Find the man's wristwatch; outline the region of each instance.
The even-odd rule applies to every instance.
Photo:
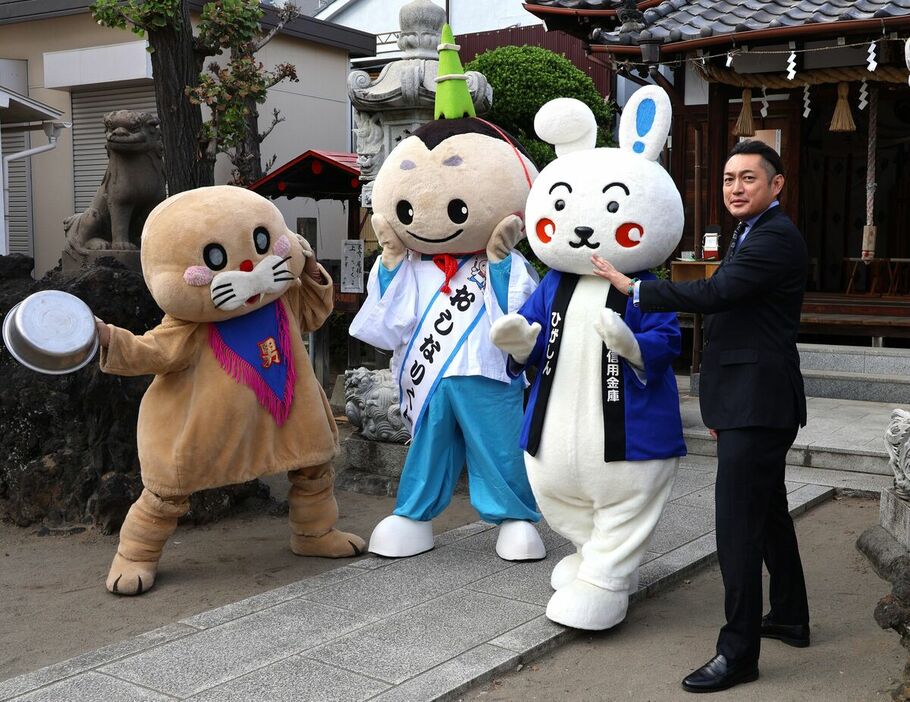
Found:
[[[633,294],[636,283],[640,282],[640,279],[636,278],[631,278],[626,292],[627,296],[632,296]]]

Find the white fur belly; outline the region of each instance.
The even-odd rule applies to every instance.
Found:
[[[574,472],[580,463],[603,465],[604,450],[601,369],[604,344],[594,327],[604,309],[610,284],[602,279],[589,275],[581,276],[567,309],[557,366],[550,393],[537,460],[548,467],[560,467]]]

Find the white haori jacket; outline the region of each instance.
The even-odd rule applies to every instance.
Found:
[[[369,277],[366,301],[351,324],[350,335],[379,348],[394,351],[390,366],[393,377],[398,378],[401,364],[411,340],[428,306],[445,281],[445,275],[432,260],[424,260],[420,254],[410,250],[396,271],[383,295],[380,280],[381,259],[377,258]],[[500,263],[489,264],[485,254],[480,254],[481,271],[471,277],[483,283],[484,314],[459,348],[444,372],[443,377],[480,375],[505,383],[512,382],[506,370],[506,354],[493,345],[489,337],[491,324],[504,314],[516,312],[537,287],[537,276],[527,261],[518,251],[514,251]],[[498,301],[496,291],[507,289],[505,311]],[[382,275],[387,278],[391,273],[383,268]]]

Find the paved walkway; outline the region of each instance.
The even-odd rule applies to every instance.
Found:
[[[0,700],[171,700],[175,699],[314,702],[407,701],[450,699],[469,687],[543,653],[576,635],[544,618],[545,605],[550,596],[549,573],[555,563],[573,549],[564,539],[545,529],[548,558],[538,563],[507,563],[495,556],[495,527],[479,522],[439,535],[434,550],[411,559],[391,560],[368,556],[328,572],[194,617],[28,674],[0,682]],[[880,441],[892,407],[887,404],[810,400],[810,424],[797,439],[787,483],[791,512],[799,513],[832,496],[835,488],[875,493],[891,482]],[[714,459],[702,454],[684,458],[670,499],[641,570],[641,585],[633,600],[654,594],[715,558],[713,524]],[[714,449],[697,413],[697,398],[683,397],[684,422],[690,448],[706,454]]]

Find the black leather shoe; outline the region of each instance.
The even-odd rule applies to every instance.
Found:
[[[682,681],[682,686],[686,691],[696,693],[706,693],[724,690],[739,684],[754,681],[759,677],[757,662],[738,664],[731,664],[723,654],[718,654],[703,666],[692,673]]]
[[[762,618],[761,627],[761,637],[779,640],[788,645],[795,647],[808,647],[810,644],[810,630],[808,624],[790,625],[776,623],[770,619],[770,615],[766,615]]]

